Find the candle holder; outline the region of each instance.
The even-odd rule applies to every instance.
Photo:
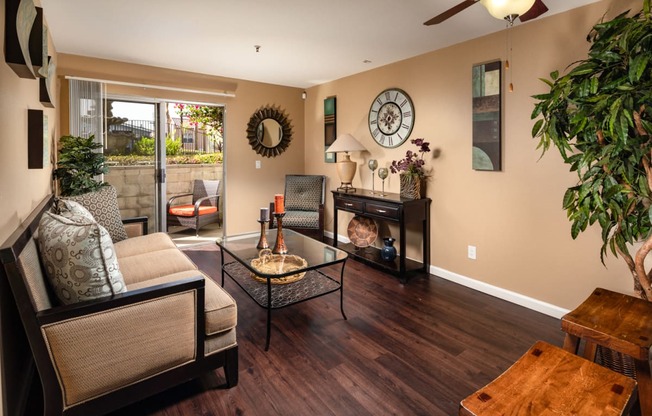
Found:
[[[260,220],[256,220],[260,223],[261,227],[260,238],[257,245],[257,249],[264,249],[269,248],[269,245],[266,236],[266,225],[267,221],[265,221],[258,219]]]
[[[286,254],[288,251],[284,241],[282,226],[282,219],[285,215],[284,211],[283,213],[275,213],[273,214],[276,219],[277,227],[277,233],[275,245],[271,253],[278,254]]]
[[[378,175],[379,177],[382,181],[382,191],[380,195],[381,196],[386,196],[384,189],[384,186],[385,180],[388,176],[388,169],[383,167],[378,169]]]
[[[368,163],[368,166],[371,171],[372,183],[372,194],[376,194],[375,190],[374,179],[374,175],[375,171],[378,167],[378,163],[376,159],[370,159]]]

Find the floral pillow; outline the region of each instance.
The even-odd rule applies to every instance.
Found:
[[[59,301],[64,304],[72,304],[77,302],[105,297],[126,291],[126,286],[119,267],[112,241],[106,229],[90,218],[82,214],[66,211],[65,216],[48,212],[44,213],[39,224],[39,250],[44,264],[47,277]]]

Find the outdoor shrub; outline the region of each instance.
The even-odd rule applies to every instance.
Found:
[[[147,137],[141,137],[141,139],[135,143],[135,153],[139,155],[146,156],[153,156],[155,153],[155,139]]]

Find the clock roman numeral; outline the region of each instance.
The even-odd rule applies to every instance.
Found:
[[[407,111],[402,114],[404,118],[412,117],[412,113],[411,111]]]
[[[404,123],[400,126],[402,127],[400,128],[409,129],[409,125],[408,125]]]
[[[391,99],[389,91],[387,91],[386,93],[385,91],[385,96],[386,100],[390,100]]]
[[[398,101],[399,93],[397,90],[394,100],[395,102]]]
[[[370,124],[373,125],[377,125],[377,119],[375,119],[371,121]]]
[[[378,128],[376,128],[372,133],[372,134],[374,137],[375,138],[377,137],[379,133],[380,133]]]
[[[388,136],[388,145],[391,146],[393,145],[393,138],[392,136]]]
[[[407,99],[405,99],[401,102],[400,107],[401,107],[405,106],[408,102]]]
[[[380,97],[376,99],[376,102],[380,105],[384,104],[383,103],[381,99],[380,98]]]

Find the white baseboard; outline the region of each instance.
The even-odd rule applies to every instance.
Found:
[[[560,319],[564,315],[569,312],[569,310],[514,292],[452,272],[435,266],[430,266],[430,273],[439,277],[481,292],[507,301],[547,315],[553,317]]]
[[[527,308],[558,319],[559,319],[571,310],[569,310],[505,289],[495,286],[434,266],[430,266],[429,272],[434,275],[472,289]],[[348,243],[351,241],[346,237],[338,234],[338,241],[344,243]],[[325,231],[325,235],[330,238],[334,237],[334,232]]]

